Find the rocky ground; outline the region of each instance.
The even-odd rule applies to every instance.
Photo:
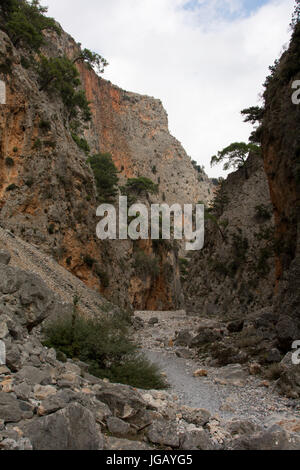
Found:
[[[198,319],[187,317],[182,311],[169,314],[155,314],[158,318],[149,322],[151,313],[143,314],[143,319],[135,316],[132,323],[144,350],[156,361],[158,356],[171,385],[170,391],[145,391],[99,379],[90,375],[86,364],[73,360],[59,360],[54,350],[43,347],[41,340],[41,326],[54,315],[63,315],[68,306],[39,276],[13,265],[10,252],[2,248],[0,252],[0,339],[6,350],[5,364],[0,365],[0,450],[80,450],[139,450],[164,449],[201,450],[224,449],[300,449],[300,418],[298,410],[290,408],[297,402],[284,399],[259,386],[259,380],[249,377],[240,367],[220,369],[205,367],[194,358],[184,359],[185,354],[192,354],[189,349],[174,344],[174,329],[197,323]]]

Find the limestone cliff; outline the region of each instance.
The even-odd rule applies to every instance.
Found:
[[[147,256],[155,255],[159,264],[159,274],[154,278],[150,275],[140,276],[134,265],[134,246],[131,241],[101,242],[96,237],[96,190],[92,173],[87,161],[87,155],[76,144],[72,138],[62,101],[56,94],[40,91],[36,71],[28,63],[26,50],[14,48],[6,34],[1,32],[0,44],[2,65],[9,59],[9,68],[1,67],[0,78],[6,82],[7,104],[0,107],[0,224],[53,256],[56,260],[90,287],[100,291],[112,301],[126,308],[151,308],[168,309],[180,306],[183,300],[180,283],[176,252],[172,249],[162,248],[155,254],[151,244],[146,251]],[[210,198],[210,183],[206,175],[199,183],[199,176],[180,144],[169,134],[167,116],[158,100],[123,91],[97,76],[92,70],[79,65],[82,81],[91,104],[93,119],[84,132],[91,148],[91,153],[110,152],[116,165],[121,172],[121,182],[132,176],[147,176],[159,184],[159,199],[170,203],[179,201],[192,203]],[[79,47],[74,40],[64,32],[59,36],[55,33],[47,35],[48,43],[42,52],[49,57],[72,56]],[[41,126],[45,121],[48,127]]]
[[[290,350],[292,340],[298,340],[300,336],[300,291],[299,210],[300,140],[300,105],[293,104],[292,99],[293,90],[292,85],[294,81],[300,79],[300,26],[299,23],[294,32],[289,49],[284,53],[268,82],[265,94],[265,102],[266,106],[263,124],[262,142],[265,168],[267,174],[275,216],[276,236],[276,263],[277,297],[274,311],[280,316],[277,328],[278,337],[281,347],[285,350]]]
[[[245,318],[247,312],[259,309],[271,304],[274,290],[273,245],[274,239],[272,213],[272,209],[266,177],[263,168],[263,161],[260,155],[251,155],[247,163],[249,178],[245,180],[245,173],[243,168],[231,174],[224,183],[215,202],[215,208],[212,219],[207,220],[206,238],[204,250],[191,257],[188,275],[184,284],[188,303],[190,310],[202,314],[214,315],[219,314],[231,317]]]

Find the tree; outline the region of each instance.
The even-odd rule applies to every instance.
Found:
[[[294,30],[296,26],[300,21],[300,0],[295,0],[296,3],[290,26],[291,26],[292,30]]]
[[[151,179],[144,177],[140,177],[138,178],[134,178],[128,179],[126,186],[126,190],[130,192],[130,191],[134,192],[139,195],[144,192],[152,194],[157,194],[158,192],[158,185],[154,183]]]
[[[81,112],[82,118],[86,121],[91,120],[91,114],[84,90],[76,90],[81,83],[78,72],[74,64],[66,57],[46,58],[45,56],[41,56],[38,68],[40,79],[40,91],[44,91],[46,90],[59,92],[63,101],[69,112],[69,118],[72,119],[77,117],[79,109]]]
[[[81,62],[87,65],[90,69],[94,69],[95,68],[98,74],[100,74],[104,73],[104,71],[105,67],[109,65],[105,58],[104,58],[100,55],[97,53],[93,52],[88,49],[83,49],[78,56],[73,59],[73,63]]]
[[[214,166],[222,162],[226,161],[223,168],[225,172],[231,168],[237,169],[244,168],[245,174],[245,178],[248,179],[248,171],[246,166],[246,162],[248,158],[250,153],[254,152],[256,153],[260,152],[260,147],[256,145],[251,143],[247,144],[243,142],[239,143],[233,143],[219,152],[217,155],[212,157],[211,162],[211,166]]]
[[[252,106],[252,107],[242,110],[241,113],[245,117],[244,122],[249,122],[254,125],[257,123],[259,124],[257,126],[251,134],[248,140],[252,143],[260,144],[261,142],[262,128],[262,123],[264,115],[265,109],[258,106]]]
[[[245,116],[244,122],[249,122],[254,125],[255,124],[258,122],[259,124],[263,120],[264,112],[264,108],[263,108],[256,106],[252,106],[252,107],[242,110],[241,113],[244,117]]]
[[[117,194],[118,175],[118,171],[109,153],[102,154],[98,154],[90,157],[88,161],[93,171],[100,201],[106,203],[113,202]]]
[[[41,6],[39,0],[33,0],[30,2],[24,0],[14,1],[5,0],[4,6],[1,6],[7,21],[5,28],[12,41],[15,46],[21,45],[37,52],[45,42],[43,31],[48,30],[53,30],[60,34],[61,30],[54,19],[46,17],[45,13],[49,10],[45,7]]]

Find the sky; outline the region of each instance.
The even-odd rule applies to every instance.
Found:
[[[49,6],[49,15],[55,17],[67,32],[84,46],[103,55],[110,62],[103,77],[124,89],[161,99],[168,114],[170,131],[181,143],[192,159],[205,166],[206,172],[212,177],[225,176],[221,166],[210,168],[210,158],[232,142],[247,141],[253,127],[244,123],[240,110],[261,103],[262,86],[268,73],[268,68],[280,55],[289,42],[290,34],[289,25],[295,0],[84,0],[42,0],[41,4]]]

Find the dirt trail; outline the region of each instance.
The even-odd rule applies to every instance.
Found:
[[[136,312],[135,315],[144,321],[144,327],[135,332],[135,338],[148,358],[160,366],[166,376],[171,387],[171,393],[175,393],[183,404],[197,408],[205,408],[214,415],[224,418],[250,419],[258,424],[268,425],[273,419],[291,419],[300,418],[300,413],[293,408],[294,404],[293,400],[282,397],[270,388],[262,387],[262,379],[248,374],[247,367],[243,370],[242,366],[229,366],[229,368],[214,368],[200,362],[189,348],[176,347],[173,341],[177,332],[187,329],[192,333],[196,332],[198,327],[204,323],[211,321],[194,317],[188,317],[184,311],[176,312]],[[200,369],[207,371],[207,377],[193,377],[194,372]],[[158,318],[158,323],[154,325],[149,325],[149,320],[154,317]],[[234,381],[231,377],[233,368],[234,372]],[[186,359],[177,355],[185,355]],[[230,377],[225,381],[224,376]]]

